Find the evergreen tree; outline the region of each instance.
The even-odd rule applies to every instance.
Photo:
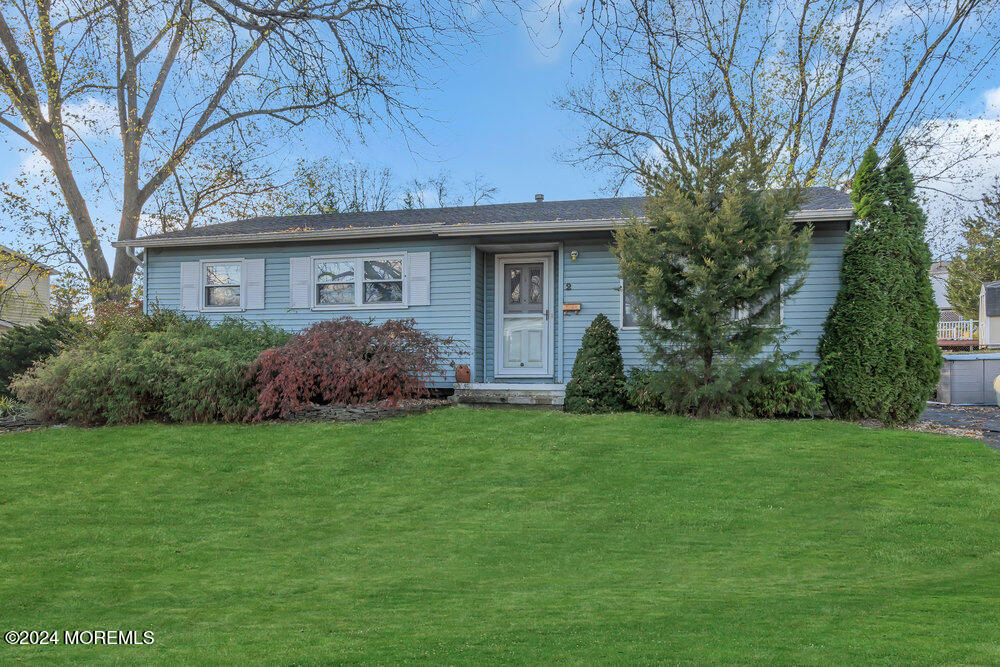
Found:
[[[571,379],[566,388],[564,409],[569,412],[592,413],[619,411],[625,409],[625,372],[617,330],[608,318],[602,313],[597,315],[593,321],[586,329],[572,369]]]
[[[885,172],[879,169],[877,155],[871,147],[866,151],[851,190],[857,218],[848,234],[842,261],[840,290],[826,320],[819,345],[820,373],[829,405],[836,415],[850,419],[878,419],[886,423],[911,422],[919,415],[936,382],[940,359],[935,337],[937,313],[929,280],[930,253],[922,236],[926,220],[913,198],[913,184],[902,150],[895,147]]]
[[[923,411],[937,384],[942,360],[936,337],[939,314],[930,280],[931,253],[925,238],[926,217],[915,197],[915,184],[903,149],[898,143],[891,149],[884,175],[886,201],[890,214],[896,221],[892,229],[901,235],[900,244],[905,251],[899,255],[901,263],[897,288],[896,312],[901,326],[901,335],[898,344],[902,352],[903,360],[889,417],[892,422],[910,423],[916,420]]]
[[[729,140],[731,124],[725,117],[710,112],[698,119],[683,171],[660,171],[647,175],[647,224],[636,220],[616,231],[615,251],[624,283],[639,304],[638,319],[652,373],[649,388],[660,396],[668,410],[702,416],[732,412],[753,380],[783,361],[782,356],[762,354],[768,347],[779,343],[784,332],[780,320],[781,301],[800,289],[807,263],[811,230],[792,221],[789,214],[798,207],[802,192],[797,188],[769,189],[766,171],[754,146]]]
[[[947,293],[948,301],[960,315],[969,320],[978,320],[979,297],[982,283],[1000,280],[1000,180],[985,194],[975,213],[962,221],[963,244],[950,264],[948,270]]]

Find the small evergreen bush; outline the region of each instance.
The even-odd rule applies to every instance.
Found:
[[[815,368],[810,364],[800,364],[764,373],[749,384],[746,395],[746,403],[739,412],[741,416],[762,418],[814,416],[823,407],[823,396],[819,384],[814,380]]]
[[[309,407],[310,403],[331,404],[355,404],[387,400],[391,402],[425,396],[427,392],[427,381],[445,365],[454,343],[452,338],[439,337],[418,329],[413,319],[390,320],[378,325],[367,324],[351,318],[343,317],[317,323],[293,337],[284,346],[263,352],[252,369],[259,389],[257,420],[278,416],[285,416]]]
[[[626,400],[628,407],[637,411],[650,413],[664,411],[665,407],[660,394],[651,385],[653,374],[649,369],[636,368],[630,371],[626,380],[625,389]]]
[[[571,379],[566,388],[564,409],[569,412],[590,413],[620,411],[625,408],[625,372],[617,330],[608,318],[602,313],[597,315],[593,321],[586,329],[572,369]]]
[[[10,396],[9,384],[15,376],[28,370],[34,363],[51,355],[60,350],[64,344],[80,335],[84,327],[82,319],[65,314],[57,314],[48,318],[44,318],[32,325],[19,325],[0,335],[0,397]]]
[[[12,385],[16,395],[40,418],[48,422],[64,421],[81,425],[130,424],[152,419],[176,422],[247,421],[255,414],[257,394],[248,369],[263,350],[285,343],[289,334],[273,327],[230,318],[215,326],[201,319],[191,320],[165,311],[149,317],[132,316],[94,332],[17,378]]]

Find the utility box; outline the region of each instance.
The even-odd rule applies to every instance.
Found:
[[[979,326],[978,338],[980,347],[1000,347],[1000,281],[984,283],[981,288],[979,303]]]

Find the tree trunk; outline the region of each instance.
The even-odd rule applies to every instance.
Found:
[[[87,266],[91,283],[95,285],[108,283],[111,278],[108,265],[102,250],[100,241],[89,212],[86,202],[81,193],[74,178],[64,151],[57,147],[45,146],[44,152],[52,167],[69,212],[73,220],[79,236]]]

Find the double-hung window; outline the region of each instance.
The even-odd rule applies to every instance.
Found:
[[[639,310],[641,306],[634,292],[630,290],[626,282],[622,280],[621,287],[621,322],[622,328],[637,328],[639,325]]]
[[[645,308],[634,291],[630,289],[628,283],[622,279],[619,286],[621,302],[620,300],[621,329],[638,329],[642,313]],[[655,307],[651,312],[653,325],[659,327],[669,328],[670,324],[661,320]]]
[[[368,256],[313,258],[314,306],[320,308],[358,307],[404,305],[404,256],[381,256]]]
[[[242,305],[242,284],[243,262],[240,260],[209,261],[202,264],[202,304],[204,309],[240,309]]]

